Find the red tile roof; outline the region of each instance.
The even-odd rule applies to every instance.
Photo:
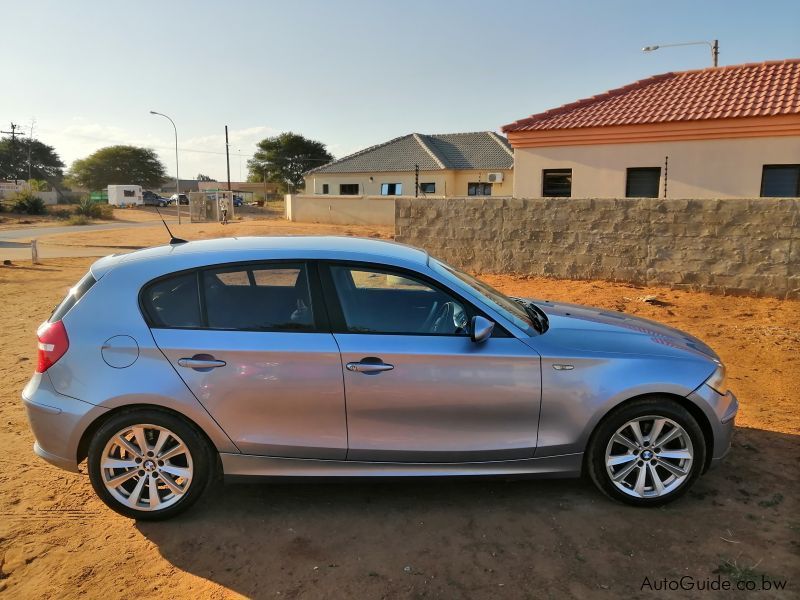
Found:
[[[521,119],[502,128],[504,132],[583,128],[748,117],[800,114],[800,58],[788,60],[746,64],[679,72],[672,72],[654,76],[617,89]]]

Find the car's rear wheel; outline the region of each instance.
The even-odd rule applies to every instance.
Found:
[[[146,409],[120,413],[112,417],[99,428],[90,443],[88,454],[88,467],[90,479],[96,492],[109,507],[127,517],[142,520],[158,520],[172,517],[187,509],[200,497],[210,481],[214,462],[210,446],[197,429],[182,418],[162,411]]]
[[[702,472],[705,461],[706,447],[702,430],[693,416],[683,407],[672,399],[652,397],[633,401],[612,412],[599,426],[591,439],[587,457],[587,469],[596,486],[612,498],[637,506],[658,506],[676,499],[686,492]]]

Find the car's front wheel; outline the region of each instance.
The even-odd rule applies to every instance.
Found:
[[[172,517],[185,510],[198,499],[208,485],[215,462],[209,445],[197,429],[182,418],[159,410],[145,409],[123,412],[113,416],[100,427],[91,440],[88,452],[88,469],[91,482],[96,492],[109,507],[127,517],[142,520],[159,520]]]
[[[633,401],[612,412],[598,427],[591,439],[587,457],[587,469],[592,480],[608,496],[626,503],[641,506],[658,506],[674,500],[684,494],[699,476],[705,463],[706,447],[702,430],[693,416],[683,407],[672,399],[652,397]]]

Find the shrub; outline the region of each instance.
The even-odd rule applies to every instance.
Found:
[[[111,220],[115,219],[113,206],[106,204],[100,204],[100,218],[107,220]]]
[[[95,218],[101,218],[102,214],[102,209],[101,205],[93,202],[88,198],[84,196],[81,200],[75,210],[75,214],[83,216],[90,219]]]
[[[81,214],[74,214],[69,219],[69,225],[86,225],[90,223],[90,219],[86,216]]]
[[[49,214],[56,219],[61,220],[65,220],[69,219],[72,215],[71,211],[67,210],[51,210]]]
[[[16,194],[14,201],[15,201],[13,209],[15,212],[19,212],[31,215],[39,215],[44,214],[46,210],[44,201],[39,198],[29,191],[24,191]]]

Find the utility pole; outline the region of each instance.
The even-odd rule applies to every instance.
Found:
[[[229,148],[228,133],[228,127],[226,124],[225,129],[225,137],[226,153],[227,175],[227,188],[229,192],[231,191],[230,170]]]
[[[716,67],[718,66],[719,48],[719,43],[718,39],[714,39],[712,46],[712,54],[713,66]]]
[[[28,180],[30,181],[32,178],[32,146],[34,139],[33,133],[35,124],[35,119],[32,119],[28,142]]]
[[[16,157],[16,136],[23,136],[24,134],[17,131],[20,127],[12,122],[10,125],[11,131],[0,131],[0,133],[5,134],[11,135],[12,142],[11,157],[11,167],[14,174],[14,180],[15,186],[18,182],[15,159]]]
[[[419,193],[419,165],[415,163],[415,197],[418,197]]]

